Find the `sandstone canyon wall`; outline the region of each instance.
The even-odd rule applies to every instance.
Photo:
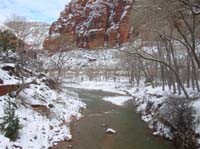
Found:
[[[133,0],[72,0],[65,8],[61,13],[59,18],[51,26],[49,32],[49,36],[44,42],[44,48],[50,50],[58,50],[61,48],[67,50],[69,47],[76,46],[80,48],[84,48],[93,49],[103,47],[112,47],[120,45],[120,44],[128,41],[130,36],[131,28],[130,18],[133,2]]]

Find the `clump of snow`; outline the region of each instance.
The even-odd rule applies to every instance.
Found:
[[[106,131],[107,134],[116,134],[117,133],[114,129],[110,128],[109,127]]]
[[[119,106],[123,106],[125,102],[130,101],[128,100],[132,100],[132,97],[130,96],[118,96],[114,97],[104,97],[103,100],[107,101]]]

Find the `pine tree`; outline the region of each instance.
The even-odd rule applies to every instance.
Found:
[[[8,61],[9,59],[9,50],[15,51],[18,46],[20,40],[18,40],[15,34],[9,30],[4,30],[6,31],[0,31],[0,53],[1,51],[5,52],[6,56],[5,54],[4,60]]]
[[[12,102],[11,101],[9,96],[8,99],[7,98],[4,110],[5,116],[1,119],[3,119],[3,121],[0,125],[0,131],[2,131],[2,132],[5,136],[6,137],[10,138],[10,140],[14,141],[16,140],[18,136],[18,132],[21,127],[19,121],[18,117],[15,114],[16,104]]]

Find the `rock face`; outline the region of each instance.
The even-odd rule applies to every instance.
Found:
[[[72,0],[65,8],[65,10],[61,12],[59,19],[51,25],[49,33],[49,37],[45,40],[43,45],[45,49],[52,50],[58,50],[61,48],[67,50],[67,47],[77,46],[81,48],[88,48],[90,49],[104,47],[112,47],[120,45],[120,44],[128,41],[131,30],[130,19],[131,9],[132,11],[133,0]]]

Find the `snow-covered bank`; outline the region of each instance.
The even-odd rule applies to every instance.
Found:
[[[136,110],[140,115],[141,113],[142,120],[143,120],[147,123],[149,128],[153,130],[153,134],[155,135],[159,135],[171,140],[173,136],[171,132],[170,128],[163,120],[168,118],[170,114],[173,111],[170,111],[168,105],[169,107],[168,101],[172,98],[183,98],[184,100],[185,96],[183,95],[173,94],[172,91],[168,90],[162,91],[162,87],[158,87],[154,88],[150,87],[137,87],[127,90],[128,93],[133,96],[135,100]],[[196,92],[189,88],[187,91],[190,96],[193,100],[190,102],[192,106],[196,112],[194,116],[195,116],[197,128],[196,129],[196,133],[199,134],[200,132],[200,125],[198,121],[199,121],[200,113],[200,93]]]
[[[81,109],[86,106],[79,98],[77,94],[69,91],[65,89],[58,91],[53,89],[48,86],[48,79],[43,74],[43,77],[38,77],[36,80],[36,77],[29,77],[28,79],[33,82],[23,89],[16,98],[12,96],[11,101],[16,104],[17,108],[15,112],[16,116],[19,118],[19,122],[22,127],[19,131],[19,135],[16,141],[10,141],[9,138],[5,137],[1,131],[0,134],[0,148],[3,149],[7,148],[12,149],[20,148],[27,149],[31,148],[36,149],[42,148],[46,149],[56,144],[61,141],[66,140],[70,140],[72,137],[70,131],[69,124],[73,118],[81,118]],[[5,86],[5,83],[9,83],[13,84],[21,82],[18,77],[10,76],[8,72],[4,70],[0,69],[0,76],[4,76],[2,78]],[[5,114],[4,111],[6,100],[9,96],[7,95],[0,97],[0,115],[2,118]],[[0,123],[4,120],[0,119]]]
[[[126,95],[126,92],[123,90],[129,86],[129,85],[126,81],[122,82],[106,81],[83,81],[81,82],[66,83],[62,84],[66,87],[69,87],[85,89],[100,90],[109,92],[118,93],[124,95]],[[68,82],[68,80],[64,81],[67,82]]]
[[[169,112],[167,102],[170,97],[184,97],[184,95],[179,96],[178,94],[173,94],[172,91],[168,90],[162,91],[162,87],[159,87],[153,88],[150,86],[146,86],[142,85],[138,87],[134,87],[127,83],[127,81],[123,82],[103,81],[105,82],[85,81],[82,82],[67,84],[65,86],[78,88],[91,89],[96,89],[105,91],[109,91],[117,93],[127,93],[130,95],[130,96],[126,96],[108,97],[107,97],[103,99],[114,104],[121,106],[128,100],[129,100],[131,95],[135,104],[136,110],[137,113],[141,114],[141,119],[147,123],[149,128],[153,130],[153,135],[159,135],[164,137],[168,139],[172,139],[173,136],[171,132],[170,127],[162,120],[166,118],[165,115],[165,111]],[[195,116],[198,121],[200,114],[200,93],[196,92],[191,89],[187,89],[187,90],[189,94],[193,99],[191,102],[196,112],[197,112]],[[197,120],[197,122],[198,126],[196,130],[196,133],[200,134],[200,125]]]
[[[133,99],[132,98],[131,96],[117,96],[115,97],[106,97],[102,99],[106,101],[107,101],[119,106],[123,106],[125,103],[126,102]]]

